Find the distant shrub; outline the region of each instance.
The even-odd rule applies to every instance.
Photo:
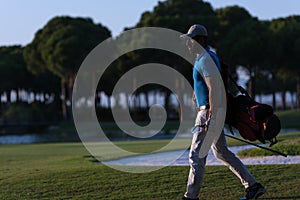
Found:
[[[13,104],[2,106],[1,107],[0,123],[3,124],[19,124],[38,123],[53,122],[61,120],[60,119],[60,111],[54,108],[53,105],[48,105],[36,103],[31,103],[33,104]]]

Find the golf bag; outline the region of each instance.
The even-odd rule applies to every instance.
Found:
[[[278,142],[277,141],[276,137],[279,133],[281,128],[280,120],[274,113],[272,107],[266,104],[259,103],[253,100],[244,88],[243,88],[237,84],[230,74],[228,76],[231,82],[237,87],[241,94],[235,97],[228,92],[227,93],[227,110],[225,123],[229,126],[231,133],[233,133],[232,127],[236,128],[239,132],[241,136],[245,139],[252,141],[258,140],[263,143],[267,141],[271,142],[270,146]],[[222,74],[223,82],[225,78],[223,73]],[[227,88],[227,82],[225,86]]]

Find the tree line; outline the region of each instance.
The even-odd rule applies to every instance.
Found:
[[[253,98],[257,94],[273,94],[273,106],[276,105],[275,92],[282,92],[283,109],[287,108],[284,97],[287,91],[297,94],[297,108],[300,108],[300,67],[298,67],[300,50],[300,16],[292,16],[270,20],[260,20],[252,15],[244,8],[237,6],[231,6],[214,10],[209,3],[199,0],[166,0],[157,4],[152,11],[143,12],[136,26],[123,28],[126,30],[141,27],[161,27],[168,28],[185,33],[192,24],[199,23],[204,24],[209,30],[209,42],[216,51],[222,61],[228,64],[232,73],[239,66],[246,68],[250,76],[247,89]],[[0,71],[1,117],[2,121],[13,119],[8,117],[4,120],[3,116],[8,116],[12,113],[22,112],[21,106],[29,106],[41,108],[41,113],[36,118],[42,117],[44,113],[57,113],[50,119],[67,119],[71,117],[71,100],[74,82],[77,72],[83,60],[93,48],[106,39],[111,37],[111,32],[108,27],[95,23],[89,18],[59,16],[52,19],[42,28],[36,32],[33,41],[25,46],[6,46],[0,47]],[[192,83],[191,67],[177,56],[158,50],[148,49],[135,51],[123,55],[112,64],[100,80],[96,97],[96,105],[102,113],[110,113],[106,110],[112,103],[110,98],[115,83],[123,74],[135,66],[149,62],[155,62],[165,64],[177,70],[182,74]],[[175,109],[172,103],[172,94],[168,89],[155,85],[147,85],[137,90],[134,97],[123,94],[127,100],[132,98],[131,107],[140,110],[147,110],[151,104],[149,96],[157,96],[158,92],[163,97],[164,105],[169,110]],[[180,84],[180,80],[174,80],[174,84]],[[119,97],[115,97],[118,106]],[[38,113],[31,110],[31,114]],[[156,101],[152,99],[152,104]],[[189,67],[181,67],[185,65]],[[103,103],[106,99],[107,103]]]

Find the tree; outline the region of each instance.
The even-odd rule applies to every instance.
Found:
[[[30,81],[32,78],[26,68],[26,65],[23,59],[22,53],[22,49],[23,50],[21,46],[7,46],[5,47],[0,47],[0,93],[5,93],[7,98],[7,102],[11,102],[10,97],[11,91],[13,90],[17,93],[16,101],[20,100],[19,99],[18,94],[18,90],[21,89],[26,89],[30,87]]]
[[[284,18],[280,18],[272,20],[270,24],[270,29],[272,33],[269,42],[267,50],[268,59],[273,65],[272,67],[277,70],[278,75],[280,72],[281,79],[285,82],[289,82],[294,76],[297,80],[297,90],[298,108],[300,108],[300,69],[298,65],[300,61],[299,57],[300,51],[299,44],[300,46],[300,38],[299,34],[300,30],[300,16],[291,16]],[[286,89],[283,89],[284,94]]]
[[[209,44],[216,44],[215,34],[217,29],[218,22],[212,6],[208,3],[201,0],[166,0],[157,4],[151,12],[149,11],[143,13],[138,23],[133,28],[146,27],[158,27],[167,28],[178,31],[185,34],[192,24],[201,23],[207,27],[209,34]],[[192,66],[186,62],[177,55],[173,55],[169,52],[165,52],[160,50],[147,49],[142,51],[137,51],[129,55],[133,63],[142,64],[152,62],[164,64],[170,66],[178,71],[192,83]],[[146,87],[138,91],[146,94],[150,91],[161,91],[164,95],[164,104],[167,111],[170,106],[171,91],[163,87],[154,84]],[[186,86],[180,85],[183,81],[179,80],[173,80],[175,85],[179,88],[183,88]],[[183,95],[179,95],[179,99],[183,97]],[[141,39],[140,42],[144,42]],[[136,66],[135,64],[130,66]]]
[[[224,12],[218,11],[223,14],[220,16],[220,23],[223,24],[220,29],[221,34],[223,31],[222,39],[220,39],[218,49],[218,54],[220,55],[221,59],[233,66],[241,65],[247,68],[249,72],[250,76],[250,81],[248,84],[248,90],[253,98],[255,98],[255,76],[257,69],[260,65],[264,57],[264,53],[265,39],[267,35],[267,28],[262,22],[257,20],[256,18],[252,18],[245,14],[241,14],[241,16],[246,16],[243,20],[233,21],[230,23],[228,19],[234,20],[229,17],[223,16]],[[237,11],[235,6],[233,7],[234,13],[239,12],[246,13],[243,9]],[[226,31],[226,27],[231,28]],[[230,12],[226,12],[230,14]]]
[[[167,28],[175,30],[184,33],[186,33],[190,26],[197,23],[200,23],[206,26],[209,31],[209,38],[211,43],[215,43],[215,33],[217,28],[218,22],[214,10],[210,4],[201,0],[184,0],[186,1],[178,0],[165,0],[167,1],[160,2],[154,8],[152,12],[147,11],[143,13],[140,20],[135,27],[144,27],[151,26]]]
[[[219,42],[223,42],[222,41],[230,31],[230,30],[234,28],[245,21],[251,20],[253,18],[247,10],[241,7],[237,6],[228,6],[228,7],[216,9],[215,11],[218,21],[218,28],[216,32],[216,37],[218,41],[218,45],[217,48],[219,48]]]
[[[285,28],[286,36],[284,42],[285,40],[286,48],[285,50],[286,54],[286,63],[288,67],[287,71],[288,71],[296,76],[297,84],[297,100],[298,100],[297,104],[297,108],[300,108],[300,67],[298,66],[300,62],[299,53],[300,55],[300,34],[299,36],[300,28],[300,16],[291,16],[286,19],[288,23],[286,27]]]
[[[104,40],[111,36],[110,30],[100,24],[96,24],[89,18],[73,18],[64,16],[62,17],[56,17],[52,19],[40,30],[36,33],[33,41],[24,48],[24,57],[30,70],[34,73],[39,73],[48,70],[60,77],[61,81],[62,111],[64,118],[66,119],[71,116],[67,111],[66,103],[68,99],[70,100],[74,81],[78,68],[79,70],[80,65],[89,52],[97,45]]]

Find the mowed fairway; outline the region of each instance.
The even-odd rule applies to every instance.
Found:
[[[0,199],[70,199],[176,199],[180,199],[185,190],[186,181],[189,167],[167,167],[150,173],[140,174],[134,174],[117,171],[106,166],[98,163],[91,157],[81,143],[62,143],[60,144],[5,145],[0,145]],[[266,199],[300,199],[300,165],[258,165],[254,166],[249,166],[250,171],[256,176],[258,180],[266,185],[268,189],[268,193],[263,197]],[[236,177],[225,167],[207,167],[204,184],[201,194],[202,199],[226,199],[230,200],[239,198],[244,195],[244,190]],[[129,150],[133,147],[146,148],[150,146],[160,146],[164,141],[158,140],[153,141],[141,142],[123,142],[119,145]],[[108,157],[117,157],[115,154]]]

